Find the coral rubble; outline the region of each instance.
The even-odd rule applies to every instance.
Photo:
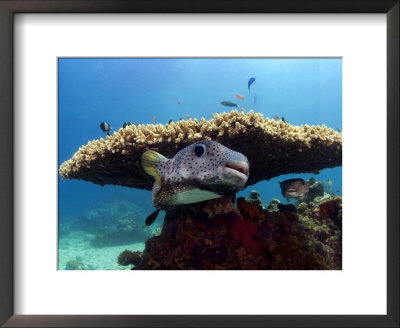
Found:
[[[251,111],[245,114],[234,110],[229,113],[215,114],[213,119],[207,121],[202,117],[200,121],[196,119],[182,120],[165,124],[129,125],[104,139],[90,141],[87,145],[80,147],[73,157],[61,164],[59,171],[63,179],[80,179],[93,182],[101,185],[109,184],[120,185],[150,190],[154,182],[153,178],[145,173],[140,160],[141,156],[145,150],[152,149],[157,151],[169,158],[173,157],[177,152],[190,144],[203,139],[211,139],[245,155],[249,159],[251,172],[247,184],[252,185],[262,180],[289,173],[312,172],[326,168],[338,166],[342,164],[342,134],[324,126],[294,126],[282,121],[277,121],[263,117],[262,114]]]
[[[128,250],[124,250],[118,257],[118,261],[117,259],[118,264],[124,266],[131,265],[135,265],[135,266],[139,264],[141,260],[141,256],[142,252],[137,251],[133,252]]]
[[[147,240],[145,249],[142,254],[135,253],[135,269],[290,269],[294,270],[313,269],[341,269],[341,199],[337,198],[321,204],[313,203],[301,203],[296,212],[289,211],[283,206],[281,211],[269,212],[262,207],[259,202],[249,202],[242,198],[237,199],[237,207],[232,203],[232,199],[226,197],[221,199],[200,203],[190,207],[180,207],[168,212],[165,218],[161,235],[153,237]],[[209,214],[217,207],[221,210],[211,218]],[[123,253],[119,256],[123,259],[128,258],[129,253]],[[218,207],[220,201],[223,205]]]

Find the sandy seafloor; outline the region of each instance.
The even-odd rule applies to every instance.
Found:
[[[78,261],[84,264],[84,270],[130,270],[133,265],[126,266],[122,266],[117,263],[118,255],[122,252],[127,249],[131,251],[143,251],[145,246],[144,242],[123,245],[103,247],[92,247],[89,245],[90,241],[93,237],[93,235],[82,231],[75,231],[64,236],[59,239],[59,249],[58,268],[61,270],[65,270],[68,262],[73,260]]]

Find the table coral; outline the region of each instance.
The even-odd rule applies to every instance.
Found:
[[[60,165],[59,172],[63,179],[80,179],[93,182],[100,185],[111,184],[151,190],[154,182],[153,178],[145,173],[140,160],[141,156],[145,150],[151,149],[156,151],[171,159],[178,151],[195,142],[204,139],[211,139],[245,155],[250,163],[250,175],[247,185],[252,185],[262,180],[289,173],[313,172],[326,168],[342,165],[342,134],[325,126],[310,126],[306,124],[301,126],[294,126],[285,122],[264,118],[262,114],[251,111],[245,114],[234,110],[229,113],[215,114],[211,120],[197,119],[182,120],[164,125],[160,124],[148,124],[130,125],[120,129],[104,139],[94,140],[83,146],[69,159]]]

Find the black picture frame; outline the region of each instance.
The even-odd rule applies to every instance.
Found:
[[[95,0],[82,1],[76,0],[40,0],[36,1],[0,0],[0,192],[0,323],[5,327],[198,327],[379,327],[399,327],[399,148],[399,0],[275,0],[271,1],[251,0],[204,0],[200,1],[176,0]],[[13,134],[18,124],[13,119],[13,19],[15,13],[385,13],[387,17],[387,248],[387,315],[305,315],[285,316],[279,315],[233,316],[215,315],[211,316],[165,315],[154,316],[144,315],[119,316],[105,315],[14,315],[14,305],[13,289],[14,283],[13,260],[13,210],[14,200],[13,189],[14,166],[13,157],[14,151]]]

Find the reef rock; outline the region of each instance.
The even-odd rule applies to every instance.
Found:
[[[140,260],[135,253],[135,269],[275,269],[279,270],[288,269],[292,270],[315,269],[321,270],[332,269],[341,269],[341,206],[341,199],[337,198],[332,203],[326,204],[321,208],[317,208],[312,204],[303,204],[298,213],[285,210],[271,213],[261,207],[258,202],[248,202],[243,198],[238,198],[236,208],[230,198],[223,198],[221,209],[231,203],[231,210],[221,211],[212,217],[208,215],[210,205],[214,210],[218,205],[218,200],[199,203],[194,206],[177,208],[167,213],[164,222],[163,228],[160,236],[153,237],[148,240],[144,251],[140,255]],[[121,259],[127,257],[126,253],[121,255]]]
[[[309,201],[313,201],[316,197],[320,197],[324,196],[324,186],[322,182],[317,181],[313,178],[308,182],[310,183],[308,195]]]
[[[267,208],[268,212],[278,212],[279,210],[278,206],[280,203],[280,201],[278,199],[274,198],[268,203]]]
[[[111,184],[151,190],[155,180],[145,172],[141,164],[141,156],[145,150],[151,149],[157,151],[170,159],[180,150],[197,141],[204,139],[214,140],[228,147],[245,155],[250,163],[250,175],[247,185],[252,185],[262,180],[289,173],[297,173],[314,172],[321,169],[334,167],[342,165],[342,134],[325,126],[293,126],[288,123],[265,118],[259,113],[250,112],[245,114],[235,110],[229,113],[215,114],[212,120],[182,120],[165,124],[129,125],[104,139],[90,141],[87,145],[80,147],[73,157],[61,164],[59,171],[63,179],[80,179],[93,182],[100,185]]]
[[[264,208],[259,192],[255,190],[251,190],[251,191],[249,195],[246,199],[247,202],[254,202],[258,204],[260,206]]]

